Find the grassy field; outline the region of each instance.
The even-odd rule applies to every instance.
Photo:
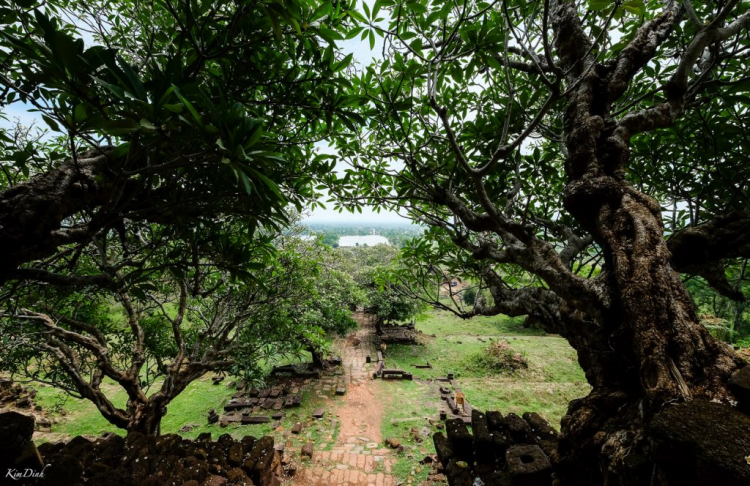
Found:
[[[396,367],[412,371],[415,377],[428,378],[443,377],[453,372],[471,404],[480,409],[519,413],[527,411],[537,411],[557,428],[570,400],[586,395],[590,389],[577,362],[575,352],[566,341],[558,336],[546,335],[540,330],[523,328],[521,319],[514,319],[503,316],[485,317],[463,320],[445,312],[433,311],[417,320],[416,327],[423,332],[422,346],[388,345],[386,362],[388,367]],[[494,370],[477,366],[478,357],[485,354],[492,341],[504,341],[527,361],[528,368],[514,371]],[[415,364],[432,364],[433,369],[416,369]]]
[[[331,396],[320,396],[312,390],[304,391],[301,407],[285,410],[286,415],[281,421],[247,426],[231,424],[224,428],[217,424],[207,424],[207,416],[210,409],[215,409],[221,415],[224,406],[236,391],[234,387],[226,386],[233,380],[229,377],[216,386],[211,380],[212,375],[208,374],[196,381],[168,405],[168,413],[161,421],[161,434],[178,433],[185,438],[194,438],[207,431],[215,438],[227,432],[236,439],[249,435],[260,437],[264,435],[274,435],[277,440],[281,440],[283,432],[290,429],[297,421],[306,425],[301,435],[292,437],[300,442],[309,441],[329,447],[333,438],[331,416],[320,421],[310,420],[313,410],[330,405]],[[54,422],[50,433],[38,433],[35,439],[37,443],[68,438],[79,435],[98,436],[106,432],[112,432],[125,436],[125,431],[109,423],[97,410],[91,402],[70,397],[63,392],[47,385],[36,385],[37,393],[35,404],[41,405]],[[102,387],[116,406],[124,407],[127,397],[123,389],[113,383],[105,382]],[[189,432],[178,432],[186,424],[194,426]],[[158,382],[153,389],[158,390]]]
[[[404,369],[414,373],[415,381],[379,381],[380,396],[389,396],[381,429],[384,438],[391,437],[399,439],[406,449],[399,456],[393,472],[402,482],[410,478],[415,485],[426,479],[429,469],[418,462],[426,455],[434,453],[434,446],[429,437],[421,442],[413,437],[412,430],[427,428],[434,434],[441,426],[436,422],[439,382],[428,382],[432,378],[443,377],[453,372],[459,385],[472,405],[482,410],[497,410],[521,414],[527,411],[536,411],[559,429],[560,418],[564,415],[570,400],[586,395],[590,389],[577,362],[574,350],[561,337],[548,335],[538,330],[522,328],[522,319],[513,319],[503,316],[463,320],[444,312],[433,311],[417,318],[416,327],[422,331],[421,345],[388,345],[385,358],[387,367]],[[478,356],[485,355],[493,340],[507,342],[511,349],[526,360],[529,367],[515,371],[497,371],[478,366]],[[432,364],[433,369],[416,369],[415,364]]]
[[[386,354],[387,367],[411,370],[416,381],[377,381],[372,383],[384,407],[381,428],[382,438],[398,438],[404,446],[392,471],[402,482],[410,478],[415,485],[426,478],[429,468],[418,464],[423,457],[435,451],[429,435],[439,430],[442,424],[437,421],[440,383],[428,380],[453,373],[472,406],[484,410],[499,410],[503,413],[537,411],[557,428],[570,400],[588,394],[589,387],[577,362],[575,353],[564,339],[522,327],[522,321],[501,316],[464,321],[446,312],[431,311],[417,319],[417,329],[422,331],[420,346],[389,345]],[[245,435],[261,436],[269,434],[297,450],[306,442],[314,442],[316,450],[331,449],[338,433],[335,414],[340,397],[319,394],[311,389],[305,393],[302,408],[286,410],[286,417],[278,423],[248,426],[232,424],[225,428],[207,424],[207,413],[212,408],[221,409],[236,390],[226,385],[230,379],[214,386],[208,375],[194,383],[168,406],[168,415],[162,420],[162,433],[177,433],[183,425],[194,424],[193,430],[180,434],[190,439],[209,431],[215,438],[226,432],[238,439]],[[62,398],[62,393],[49,387],[39,387],[37,402],[49,411],[61,402],[66,415],[52,414],[56,421],[50,434],[41,436],[39,441],[59,439],[63,436],[96,435],[109,431],[123,433],[103,419],[90,402]],[[521,356],[528,366],[514,371],[489,369],[483,359],[493,342],[507,343],[512,354]],[[116,404],[124,405],[125,395],[114,384],[106,384]],[[301,434],[284,437],[285,433],[298,421],[306,425]],[[323,420],[310,420],[312,411],[322,406],[329,412]],[[415,364],[432,364],[433,369],[416,369]]]

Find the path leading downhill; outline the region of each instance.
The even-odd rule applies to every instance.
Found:
[[[294,485],[309,486],[337,485],[342,486],[396,486],[396,479],[390,472],[396,460],[391,450],[384,447],[380,430],[383,413],[383,401],[376,393],[377,384],[371,379],[375,363],[367,364],[365,356],[369,354],[376,362],[377,356],[373,316],[358,311],[354,316],[359,324],[359,329],[339,342],[347,390],[334,412],[340,422],[340,428],[337,440],[331,451],[316,451],[311,462],[303,463],[295,478]]]

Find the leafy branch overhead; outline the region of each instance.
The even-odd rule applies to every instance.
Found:
[[[349,19],[345,5],[301,3],[290,9],[274,4],[244,4],[235,9],[233,2],[202,2],[197,11],[185,2],[167,2],[142,10],[137,3],[121,2],[105,15],[98,4],[51,3],[42,8],[26,8],[17,2],[4,10],[0,33],[2,72],[0,86],[8,103],[19,102],[39,112],[58,142],[45,153],[30,154],[27,146],[18,148],[4,135],[4,151],[13,163],[7,167],[0,209],[0,243],[6,258],[3,280],[25,262],[51,256],[60,244],[85,244],[97,232],[117,225],[124,219],[177,225],[228,214],[248,216],[257,225],[285,225],[284,209],[290,204],[300,210],[312,200],[315,181],[332,169],[332,161],[313,152],[312,143],[325,138],[328,133],[363,122],[350,108],[359,99],[341,93],[350,84],[345,75],[352,58],[338,55],[334,46]],[[87,30],[97,43],[89,48],[78,35]],[[26,179],[38,173],[40,180],[31,185]],[[60,210],[45,212],[38,208],[44,205]],[[19,217],[35,211],[33,221]],[[76,24],[63,22],[64,18],[77,19]],[[72,186],[83,189],[73,197]],[[50,189],[36,192],[34,187],[46,186]]]

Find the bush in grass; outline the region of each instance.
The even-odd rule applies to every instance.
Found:
[[[477,295],[477,291],[476,287],[470,287],[463,290],[462,297],[463,301],[466,305],[473,306],[475,303]]]
[[[477,373],[484,373],[491,374],[507,372],[513,372],[522,369],[528,368],[528,363],[525,355],[512,349],[510,345],[504,341],[493,341],[489,346],[478,352],[467,357],[465,365],[467,369]]]

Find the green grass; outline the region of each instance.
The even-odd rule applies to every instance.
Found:
[[[124,431],[111,424],[101,415],[92,402],[78,399],[68,396],[61,390],[45,385],[36,385],[37,395],[35,399],[35,404],[39,405],[50,413],[50,417],[55,421],[51,429],[53,433],[73,436],[82,435],[100,435],[106,432],[114,432],[124,436]],[[127,397],[123,389],[112,383],[104,382],[102,388],[117,407],[124,407]],[[61,405],[65,415],[55,410]]]
[[[303,393],[302,406],[284,410],[285,416],[275,429],[276,420],[266,424],[244,425],[231,423],[223,429],[218,423],[209,425],[207,421],[208,411],[213,408],[221,415],[224,406],[237,390],[226,385],[234,379],[228,376],[221,384],[214,385],[209,374],[192,383],[168,405],[168,414],[162,419],[161,433],[179,433],[182,437],[194,439],[203,432],[211,433],[214,439],[226,432],[238,440],[249,434],[256,437],[272,434],[277,442],[287,442],[282,433],[291,429],[296,422],[302,422],[307,425],[299,436],[293,436],[288,439],[301,445],[308,440],[322,446],[319,450],[331,449],[339,428],[332,429],[331,416],[316,421],[311,418],[314,409],[324,407],[330,411],[332,398],[324,399],[309,389]],[[50,412],[50,416],[54,421],[49,438],[43,436],[38,442],[57,440],[62,436],[75,436],[79,435],[98,436],[109,431],[125,436],[125,431],[111,424],[102,416],[91,402],[68,397],[61,391],[49,386],[37,385],[38,394],[35,402]],[[114,383],[104,383],[103,387],[116,406],[124,407],[127,398],[125,392]],[[188,424],[195,424],[194,429],[180,434],[179,429]],[[61,403],[64,415],[54,409]]]
[[[399,439],[404,447],[404,452],[396,454],[396,461],[391,473],[404,483],[411,477],[414,484],[419,484],[427,478],[429,467],[422,466],[418,463],[424,456],[435,453],[434,445],[430,435],[438,431],[437,427],[429,422],[430,418],[437,425],[438,410],[437,406],[438,386],[414,381],[392,381],[378,381],[374,383],[379,387],[378,396],[399,397],[386,403],[383,420],[381,424],[381,432],[384,439],[393,438]],[[425,427],[429,428],[431,434],[418,443],[411,434],[412,427],[420,430]]]
[[[445,312],[433,311],[417,320],[417,326],[423,333],[423,346],[389,345],[386,354],[387,367],[398,367],[412,372],[417,379],[437,378],[453,372],[471,405],[483,410],[499,410],[503,413],[537,411],[557,428],[570,400],[588,394],[589,387],[577,362],[575,352],[562,338],[545,334],[539,330],[523,328],[520,320],[499,316],[465,321]],[[246,435],[258,437],[270,434],[279,442],[291,441],[294,450],[308,441],[315,443],[318,451],[332,448],[339,431],[331,422],[339,399],[329,396],[324,399],[311,390],[304,393],[302,408],[284,410],[286,415],[274,429],[274,423],[247,426],[232,424],[225,428],[207,424],[207,412],[213,407],[220,413],[236,390],[225,385],[234,379],[229,377],[218,385],[213,385],[210,374],[193,383],[168,406],[168,413],[162,421],[162,433],[177,433],[185,424],[197,424],[194,429],[181,435],[192,439],[201,433],[208,432],[215,438],[226,432],[238,439]],[[422,481],[428,470],[417,463],[426,455],[435,452],[430,438],[419,443],[410,436],[411,427],[430,427],[432,433],[438,430],[428,419],[436,419],[440,384],[415,381],[377,381],[372,385],[380,388],[379,397],[394,397],[392,401],[385,400],[384,420],[381,425],[383,438],[394,437],[400,439],[406,450],[400,454],[392,472],[402,480]],[[52,436],[99,435],[105,432],[125,433],[106,421],[89,401],[68,398],[64,402],[65,416],[53,412]],[[486,369],[471,367],[472,357],[484,352],[490,344],[490,338],[505,341],[528,361],[528,369],[493,374]],[[37,403],[50,412],[64,396],[63,392],[48,386],[38,386]],[[125,406],[126,394],[113,383],[104,383],[107,393],[118,406]],[[307,425],[299,436],[282,437],[298,421]],[[329,413],[324,420],[311,420],[312,411],[323,406]],[[433,365],[433,369],[417,369],[413,365],[428,361]]]
[[[558,336],[548,335],[537,329],[523,328],[521,320],[501,316],[476,318],[469,320],[462,320],[446,312],[434,311],[418,320],[417,329],[423,332],[423,345],[416,346],[402,345],[389,345],[386,354],[386,367],[403,369],[413,372],[415,377],[427,379],[442,377],[453,372],[470,403],[480,409],[519,413],[527,411],[536,411],[558,428],[560,419],[564,414],[570,400],[587,395],[590,389],[583,372],[577,363],[576,354],[566,341]],[[472,357],[485,352],[491,339],[505,341],[528,361],[528,368],[500,373],[490,373],[487,369],[477,368]],[[414,364],[432,364],[433,369],[416,369]]]

